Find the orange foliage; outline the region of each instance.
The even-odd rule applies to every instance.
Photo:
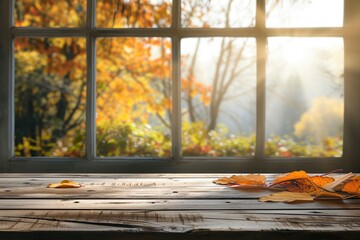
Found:
[[[171,117],[173,88],[172,83],[172,43],[170,38],[162,37],[98,37],[96,44],[96,121],[97,133],[104,135],[110,133],[116,136],[111,128],[117,125],[139,124],[144,126],[148,124],[158,125],[162,133],[168,131],[171,127]],[[71,128],[56,132],[73,136],[71,140],[75,139],[80,129],[85,132],[86,78],[87,69],[86,42],[85,37],[70,38],[15,38],[15,51],[18,58],[32,66],[24,69],[28,70],[26,74],[32,71],[42,73],[46,79],[56,79],[58,83],[50,81],[48,88],[54,90],[44,94],[47,107],[44,111],[49,115],[43,116],[40,112],[38,119],[47,121],[50,127],[41,134],[36,133],[31,136],[18,137],[18,142],[25,138],[32,146],[28,146],[40,150],[44,148],[39,142],[47,138],[50,142],[48,146],[57,146],[44,155],[69,156],[83,156],[85,152],[77,153],[68,149],[75,144],[68,139],[64,140],[61,136],[55,136],[52,126],[68,124]],[[97,0],[96,5],[96,25],[100,28],[167,28],[172,26],[172,0],[153,1],[149,0],[138,1],[134,0]],[[15,4],[15,27],[60,27],[69,28],[86,26],[87,0],[70,1],[66,0],[17,0]],[[206,105],[210,103],[212,87],[198,81],[192,74],[182,78],[182,92],[191,98],[197,98]],[[18,155],[31,154],[26,144],[17,142]],[[62,115],[71,118],[67,119],[57,117],[58,107],[63,103],[67,105]],[[67,90],[66,94],[61,94],[56,84],[63,86]],[[36,82],[36,76],[31,79]],[[36,89],[32,89],[36,95]]]

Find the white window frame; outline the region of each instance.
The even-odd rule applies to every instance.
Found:
[[[96,0],[88,0],[87,7],[87,19],[86,26],[81,28],[13,28],[13,12],[15,0],[0,0],[0,156],[0,172],[282,172],[301,169],[314,172],[324,172],[341,168],[347,171],[360,171],[360,26],[360,0],[345,0],[344,21],[344,27],[318,28],[265,28],[265,0],[256,0],[257,7],[256,14],[256,26],[251,28],[233,29],[186,29],[180,27],[180,1],[173,0],[172,26],[167,29],[108,29],[96,28],[95,14]],[[344,117],[343,156],[335,158],[305,158],[301,157],[285,158],[265,157],[264,153],[265,139],[265,104],[266,38],[276,36],[344,37],[345,58],[344,89],[345,113]],[[121,37],[119,36],[140,37],[169,37],[172,41],[172,50],[173,112],[172,133],[172,155],[170,159],[158,158],[112,158],[96,157],[96,139],[95,126],[96,92],[95,42],[97,37]],[[181,157],[180,70],[180,42],[182,38],[191,37],[210,37],[208,36],[229,37],[255,37],[257,44],[257,97],[256,148],[254,157],[235,158]],[[14,157],[14,41],[15,37],[85,37],[87,42],[87,83],[86,132],[86,155],[84,159],[53,157]]]

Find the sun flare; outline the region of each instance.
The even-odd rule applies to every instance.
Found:
[[[295,44],[290,44],[284,46],[284,48],[282,51],[282,56],[285,61],[289,64],[295,65],[299,65],[307,61],[306,56],[306,50],[303,46],[299,46]]]

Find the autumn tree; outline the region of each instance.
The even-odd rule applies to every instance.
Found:
[[[25,38],[15,40],[16,48],[16,139],[17,154],[23,156],[63,155],[76,156],[83,156],[84,151],[73,143],[84,143],[84,133],[86,70],[85,39],[65,38]],[[97,116],[98,142],[101,149],[101,143],[111,142],[118,134],[118,125],[128,125],[138,122],[144,125],[154,118],[170,130],[171,104],[171,43],[169,39],[161,38],[128,38],[100,38],[97,42]],[[105,1],[98,1],[97,8],[97,23],[99,27],[115,27],[119,28],[134,27],[161,27],[170,25],[171,13],[171,7],[167,1],[156,5],[152,4],[148,1]],[[79,27],[85,25],[85,18],[86,0],[78,1],[25,1],[17,1],[16,26],[55,27]],[[60,9],[68,14],[68,18],[61,17],[59,13]],[[111,155],[128,153],[121,151],[114,151]],[[72,151],[65,145],[73,146]],[[123,151],[130,151],[126,147]]]
[[[173,100],[171,39],[164,37],[136,37],[126,34],[121,37],[96,37],[96,112],[97,156],[170,156]],[[86,38],[44,38],[15,38],[16,77],[15,92],[15,139],[16,154],[20,156],[65,156],[84,157],[86,88]],[[219,125],[219,120],[224,113],[241,125],[232,114],[232,109],[223,110],[228,102],[240,103],[243,96],[248,96],[254,93],[256,86],[255,77],[256,51],[254,38],[217,37],[195,38],[181,39],[182,49],[190,48],[181,55],[181,89],[183,122],[182,129],[184,155],[241,156],[248,156],[254,153],[255,135],[229,137],[227,126]],[[98,28],[134,29],[139,28],[169,28],[172,24],[172,1],[132,0],[98,0],[96,7],[96,24]],[[207,1],[181,1],[182,15],[181,22],[182,28],[217,28],[250,27],[255,25],[254,8],[255,1]],[[16,4],[15,23],[16,27],[84,27],[86,22],[86,0],[18,0]],[[217,44],[212,50],[217,53],[214,59],[214,68],[208,71],[206,77],[201,78],[196,69],[202,63],[201,48],[210,42]],[[270,12],[281,0],[270,1]],[[235,4],[244,4],[246,8],[240,8]],[[240,15],[237,9],[244,9]],[[188,142],[183,139],[193,139]],[[192,42],[186,46],[188,40]]]

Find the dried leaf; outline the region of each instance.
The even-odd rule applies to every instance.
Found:
[[[213,183],[221,185],[226,185],[233,182],[233,181],[232,177],[228,178],[229,177],[222,177],[224,178],[220,178],[218,179],[213,181]]]
[[[310,179],[297,179],[299,180],[294,180],[284,185],[285,189],[291,192],[301,192],[312,193],[319,191],[319,188],[310,181]]]
[[[269,202],[267,201],[274,202],[285,202],[290,203],[288,202],[303,201],[313,201],[314,197],[311,194],[307,193],[300,193],[294,192],[285,191],[281,192],[275,193],[260,198],[259,201],[264,202]]]
[[[315,175],[317,176],[310,176],[309,180],[317,186],[322,187],[323,187],[330,183],[334,181],[334,178],[332,177],[323,176],[319,176]]]
[[[295,180],[301,179],[305,179],[309,178],[308,174],[304,171],[300,170],[302,171],[294,171],[290,173],[284,174],[277,177],[275,179],[271,185],[271,186],[285,182]]]
[[[341,191],[352,194],[359,195],[360,193],[360,176],[355,176],[351,178],[349,182],[345,183],[345,184],[341,190]]]
[[[221,185],[232,184],[238,186],[261,186],[265,185],[266,177],[262,175],[258,174],[249,174],[245,175],[234,175],[229,178],[225,177],[224,178],[220,178],[214,181],[213,182],[217,184],[223,184]]]
[[[342,184],[350,178],[354,176],[352,173],[348,173],[348,174],[337,176],[339,177],[335,177],[334,181],[327,184],[322,188],[326,189],[328,191],[335,192],[335,188],[340,185]]]
[[[52,183],[48,184],[47,188],[77,188],[81,187],[81,184],[78,183],[70,180],[62,180],[61,182],[57,183]]]
[[[340,194],[335,192],[322,191],[318,193],[315,197],[315,199],[338,199],[342,200],[344,199],[343,195]]]

